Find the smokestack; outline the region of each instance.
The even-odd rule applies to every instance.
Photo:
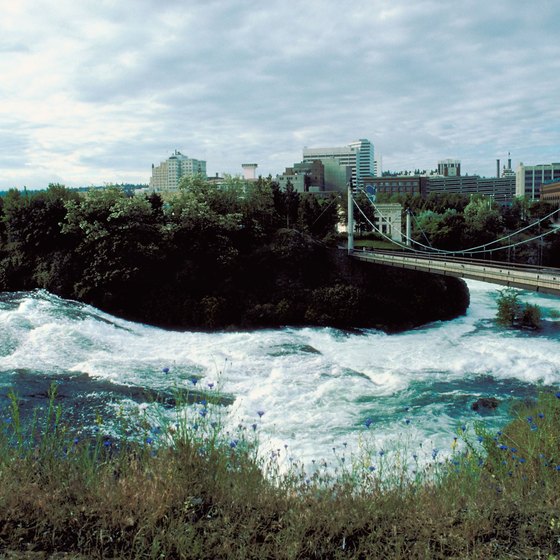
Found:
[[[500,176],[500,159],[497,159],[496,162],[497,167],[496,168],[496,177],[499,178]]]
[[[511,170],[511,163],[510,152],[508,152],[508,170]]]

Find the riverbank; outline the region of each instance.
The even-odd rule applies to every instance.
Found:
[[[172,329],[233,330],[288,326],[328,326],[338,328],[378,328],[388,331],[403,330],[433,321],[449,319],[465,313],[469,303],[468,291],[462,280],[352,262],[345,252],[332,247],[337,247],[336,226],[339,220],[337,198],[296,197],[293,201],[273,183],[264,182],[252,185],[250,191],[217,190],[203,181],[187,186],[166,203],[158,196],[129,198],[117,188],[90,192],[81,197],[57,185],[42,193],[22,195],[12,193],[3,204],[3,216],[0,222],[0,290],[12,292],[42,289],[65,298],[87,303],[119,317]],[[295,220],[286,219],[287,205],[295,213]]]
[[[362,452],[345,460],[339,456],[334,474],[321,467],[311,476],[296,461],[287,473],[280,474],[277,454],[259,460],[259,413],[250,425],[241,425],[234,433],[222,431],[219,415],[206,403],[178,416],[173,424],[154,423],[154,419],[138,424],[131,418],[121,417],[122,438],[107,434],[101,419],[93,437],[85,437],[63,422],[54,389],[49,404],[31,427],[20,424],[16,397],[4,413],[0,439],[2,483],[0,490],[0,542],[1,550],[45,557],[64,553],[72,557],[239,559],[260,558],[372,558],[481,559],[491,557],[555,558],[560,552],[560,522],[557,514],[560,503],[560,459],[555,435],[560,428],[560,394],[543,393],[537,402],[516,407],[516,419],[496,433],[464,427],[457,435],[457,446],[449,459],[439,459],[437,450],[432,450],[433,461],[424,468],[414,468],[414,459],[396,451],[393,461],[367,447],[370,424],[364,421]]]

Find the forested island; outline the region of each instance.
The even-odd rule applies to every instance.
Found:
[[[157,194],[132,196],[117,188],[93,190],[84,195],[57,184],[42,192],[11,191],[1,200],[0,243],[0,290],[9,291],[44,289],[59,296],[78,300],[128,319],[171,328],[217,329],[269,327],[283,325],[321,325],[345,328],[372,327],[398,331],[435,320],[448,319],[465,312],[469,300],[467,287],[461,280],[354,262],[338,246],[342,241],[336,233],[341,211],[339,196],[318,197],[280,189],[270,178],[247,184],[233,177],[220,189],[197,177],[185,180],[177,195],[163,199]]]

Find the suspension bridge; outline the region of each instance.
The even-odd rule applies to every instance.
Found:
[[[406,243],[400,243],[393,240],[372,222],[357,204],[349,187],[348,196],[348,253],[352,258],[366,262],[476,280],[560,296],[560,269],[474,258],[473,255],[486,255],[495,251],[519,246],[559,232],[558,228],[548,230],[544,233],[516,243],[508,242],[509,239],[560,212],[560,208],[537,222],[491,242],[459,251],[448,251],[436,249],[413,240],[410,235],[410,218],[407,214]],[[395,250],[354,250],[354,206],[378,234],[395,245]],[[376,212],[384,219],[376,207]]]

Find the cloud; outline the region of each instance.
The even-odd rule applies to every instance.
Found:
[[[560,19],[560,6],[546,0],[527,4],[518,0],[463,0],[453,3],[420,0],[412,4],[403,0],[310,1],[296,4],[274,0],[264,3],[255,0],[167,1],[137,0],[133,5],[106,1],[57,2],[55,10],[44,0],[1,1],[5,13],[0,25],[0,123],[0,144],[6,148],[1,163],[0,189],[13,185],[44,186],[52,176],[70,185],[128,181],[148,182],[151,167],[177,148],[192,157],[206,159],[209,172],[240,172],[243,161],[257,161],[262,174],[277,173],[301,158],[303,147],[341,145],[357,138],[369,138],[383,155],[385,169],[434,168],[439,158],[452,157],[464,160],[463,169],[492,175],[496,159],[511,151],[515,160],[534,164],[558,159],[560,111],[557,101],[560,77],[554,24]]]

